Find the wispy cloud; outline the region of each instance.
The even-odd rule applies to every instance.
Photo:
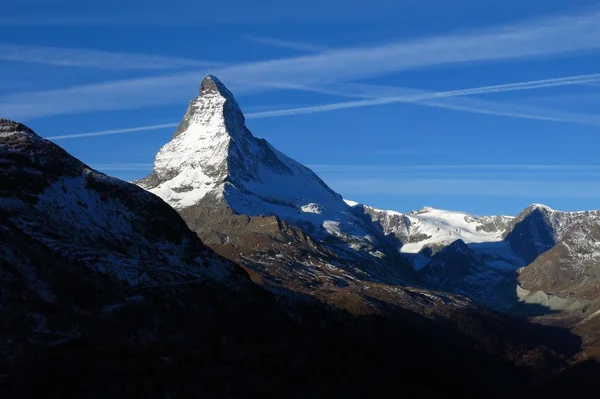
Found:
[[[600,47],[600,13],[548,19],[464,34],[450,35],[376,46],[334,50],[321,54],[235,66],[220,71],[224,79],[235,81],[235,76],[243,76],[244,81],[248,79],[261,81],[268,77],[274,81],[303,83],[362,78],[381,74],[433,65],[467,62],[499,60],[564,53],[582,50],[596,49]]]
[[[357,178],[383,177],[387,178],[404,176],[414,178],[418,177],[423,178],[485,178],[489,180],[507,179],[520,180],[531,178],[545,180],[595,178],[600,177],[600,165],[548,164],[440,164],[408,165],[350,165],[338,164],[320,165],[308,165],[315,172],[328,179],[334,179],[350,177]]]
[[[133,132],[146,131],[157,130],[176,127],[180,123],[169,123],[165,124],[162,124],[130,128],[106,130],[93,132],[82,133],[66,135],[62,135],[46,137],[46,139],[52,140],[56,140],[78,138],[119,134],[129,133]]]
[[[324,46],[305,43],[295,41],[291,41],[272,38],[263,37],[259,36],[246,36],[246,38],[255,42],[277,47],[295,50],[312,53],[318,53],[325,52],[331,50],[331,48]]]
[[[405,196],[416,195],[471,196],[490,197],[535,198],[560,198],[595,199],[600,198],[600,188],[596,180],[590,181],[557,181],[535,180],[500,180],[478,179],[425,179],[405,178],[393,179],[370,178],[360,179],[353,178],[351,179],[336,179],[328,180],[328,184],[337,191],[342,193],[346,196],[354,196],[363,195],[366,191],[370,194],[383,196],[388,195],[394,196],[401,195]]]
[[[386,156],[387,155],[393,156],[404,155],[413,155],[436,154],[447,154],[451,152],[451,150],[446,148],[401,148],[369,149],[359,148],[360,154],[370,153],[369,154]]]
[[[552,87],[565,86],[600,81],[600,74],[591,74],[560,78],[478,87],[478,88],[433,92],[422,92],[418,94],[411,94],[354,101],[343,102],[314,106],[262,112],[253,114],[253,118],[275,117],[323,112],[353,108],[372,106],[403,102],[415,102],[463,96],[514,91],[520,91]],[[440,103],[439,106],[461,110],[467,110],[473,112],[486,113],[553,121],[560,121],[569,122],[581,120],[587,124],[600,125],[600,118],[593,116],[585,116],[586,120],[574,118],[561,118],[555,114],[541,115],[530,114],[513,111],[490,110],[483,108],[477,108],[455,104],[446,104]],[[571,116],[576,114],[562,113]]]
[[[387,21],[394,20],[397,12],[403,12],[406,6],[404,2],[382,1],[370,3],[367,8],[363,0],[347,0],[342,3],[335,1],[312,0],[275,2],[271,0],[232,0],[225,2],[195,2],[188,0],[178,0],[143,2],[135,2],[131,4],[139,5],[143,4],[143,8],[127,6],[115,7],[120,2],[110,1],[86,2],[84,7],[59,7],[58,5],[71,5],[71,0],[53,0],[53,7],[42,7],[48,0],[18,0],[7,4],[0,18],[0,26],[103,26],[138,26],[183,27],[214,26],[221,30],[225,24],[238,23],[257,23],[308,22],[323,21],[329,24],[333,21]]]
[[[371,165],[349,164],[315,164],[308,167],[325,171],[350,171],[355,172],[361,170],[372,172],[379,172],[387,170],[398,170],[433,169],[444,170],[448,169],[463,170],[558,170],[600,170],[600,165],[576,164],[433,164],[411,165]]]
[[[289,58],[247,63],[223,68],[211,68],[210,72],[217,75],[236,93],[271,90],[294,84],[311,86],[343,81],[348,81],[428,66],[458,63],[520,59],[527,57],[561,55],[600,48],[600,12],[592,12],[587,14],[541,20],[462,34],[449,35],[381,45],[332,50],[322,53]],[[137,108],[186,101],[192,87],[196,86],[208,71],[199,71],[192,73],[183,73],[166,76],[115,81],[46,92],[17,93],[0,98],[0,114],[17,119],[82,112]]]
[[[564,112],[559,110],[525,105],[520,102],[515,104],[464,97],[451,97],[433,100],[421,99],[406,101],[412,103],[430,107],[447,109],[472,113],[538,120],[546,120],[596,125],[598,121],[597,116],[568,112]],[[393,97],[433,95],[433,92],[400,87],[360,84],[343,83],[323,86],[307,87],[296,86],[298,89],[343,97],[368,98],[375,99]]]
[[[527,90],[576,84],[587,82],[600,81],[600,74],[567,77],[480,87],[476,88],[437,92],[419,92],[419,94],[410,94],[406,95],[336,103],[316,106],[250,113],[246,114],[246,119],[256,119],[326,112],[345,109],[405,102],[410,103],[436,99],[441,99],[468,95]],[[551,121],[582,123],[596,126],[600,124],[600,116],[588,115],[545,110],[548,114],[529,114],[525,112],[511,111],[503,111],[495,109],[476,108],[472,105],[431,103],[435,106],[474,112]],[[178,123],[167,123],[167,124],[144,126],[129,128],[47,137],[51,139],[65,139],[126,133],[174,127]]]
[[[140,164],[130,163],[124,163],[120,164],[114,163],[109,164],[91,164],[90,166],[95,169],[103,171],[146,171],[152,169],[153,165],[151,164],[146,164],[138,163]]]
[[[385,177],[405,175],[411,178],[419,177],[436,180],[451,175],[453,180],[460,180],[484,177],[492,182],[508,177],[521,180],[529,178],[536,178],[545,180],[576,176],[581,178],[600,177],[600,165],[568,164],[461,164],[393,165],[328,164],[306,165],[317,173],[328,177],[335,181],[342,176],[351,175],[353,180],[358,177],[359,180],[374,176]],[[145,163],[93,163],[89,166],[99,170],[110,171],[149,171],[154,165]]]
[[[137,54],[113,52],[90,49],[53,47],[4,43],[0,43],[0,60],[33,63],[71,67],[82,67],[102,69],[123,70],[175,69],[206,67],[215,67],[219,65],[215,62],[195,60],[153,55]]]

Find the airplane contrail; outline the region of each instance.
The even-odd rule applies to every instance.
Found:
[[[251,113],[246,115],[246,119],[258,119],[325,112],[346,109],[405,102],[416,102],[427,100],[482,94],[504,92],[529,90],[552,87],[600,82],[600,73],[559,78],[486,86],[476,88],[424,93],[408,95],[386,97],[371,99],[343,102],[321,105]],[[163,124],[111,130],[46,137],[47,139],[56,140],[127,133],[176,127],[180,123],[168,123]],[[557,118],[545,117],[540,119],[559,121],[565,121]],[[600,125],[600,121],[596,122],[589,121],[584,124]],[[519,114],[509,115],[519,117]]]

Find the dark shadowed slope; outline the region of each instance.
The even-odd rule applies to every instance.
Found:
[[[396,287],[373,282],[333,294],[348,300],[360,293],[368,308],[376,305],[386,316],[354,316],[280,288],[277,299],[251,282],[242,269],[213,253],[191,232],[175,211],[157,197],[133,185],[99,174],[19,123],[0,120],[0,347],[0,386],[4,397],[204,397],[292,396],[296,397],[379,396],[395,391],[404,394],[435,395],[459,394],[463,397],[499,396],[527,391],[533,376],[543,379],[545,371],[565,363],[551,348],[574,352],[579,345],[575,338],[557,328],[550,333],[483,310],[461,298],[416,288]]]
[[[155,291],[186,291],[188,285],[218,285],[234,290],[252,289],[241,269],[216,255],[199,241],[172,208],[153,195],[137,187],[94,171],[54,144],[40,137],[22,124],[0,119],[0,253],[2,293],[0,297],[0,316],[4,326],[0,348],[6,360],[16,357],[34,347],[69,341],[88,335],[112,334],[122,333],[121,338],[144,342],[155,340],[157,336],[170,331],[161,314],[148,313]],[[130,312],[136,314],[131,319],[123,315]]]

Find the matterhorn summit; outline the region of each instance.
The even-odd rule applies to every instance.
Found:
[[[334,192],[310,170],[276,150],[265,140],[254,137],[246,127],[244,115],[232,94],[216,77],[209,75],[202,82],[199,95],[190,104],[182,122],[176,131],[171,141],[161,148],[156,157],[153,172],[137,184],[158,195],[175,208],[180,209],[195,205],[208,196],[225,201],[233,212],[252,216],[265,215],[280,215],[286,218],[314,220],[315,208],[348,212],[349,208],[338,194]]]
[[[277,235],[277,240],[288,247],[277,250],[283,252],[305,245],[309,247],[301,256],[318,249],[319,255],[312,256],[321,260],[321,265],[338,261],[347,265],[376,263],[379,276],[394,275],[393,281],[400,281],[401,269],[412,270],[404,261],[399,268],[396,264],[399,258],[396,248],[365,215],[354,211],[341,196],[328,187],[314,172],[272,147],[266,140],[255,138],[246,126],[244,115],[231,92],[216,77],[209,75],[201,82],[199,95],[191,101],[184,117],[170,142],[163,146],[156,156],[152,174],[135,183],[160,197],[178,211],[194,231],[208,244],[236,245],[235,254],[251,245],[254,251],[260,241],[274,251],[271,236]],[[366,278],[373,277],[366,266],[355,271]],[[278,254],[277,263],[286,260],[285,255]],[[252,261],[252,268],[265,259]],[[395,260],[390,266],[386,253]],[[300,257],[295,254],[293,258],[296,263]],[[246,250],[245,258],[251,257]],[[256,235],[250,237],[250,230]]]

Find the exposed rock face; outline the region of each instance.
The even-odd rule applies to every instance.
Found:
[[[489,263],[495,262],[489,257],[492,249],[485,253],[479,253],[460,239],[432,254],[430,261],[418,272],[431,286],[441,290],[460,294],[470,298],[476,302],[490,308],[505,311],[509,310],[516,305],[516,274],[512,268],[495,267]]]
[[[546,206],[537,204],[532,204],[518,215],[514,220],[510,228],[505,236],[506,241],[509,242],[517,254],[528,264],[534,261],[536,257],[552,248],[567,232],[571,228],[577,223],[582,222],[600,223],[600,211],[568,212],[563,212],[554,210]]]
[[[374,225],[380,226],[389,239],[395,243],[402,256],[408,260],[430,287],[467,296],[478,303],[494,309],[506,310],[514,305],[516,285],[515,280],[515,269],[524,266],[523,260],[519,258],[503,240],[503,236],[514,218],[507,216],[495,216],[477,217],[464,213],[443,210],[427,207],[404,214],[396,212],[376,209],[365,205],[355,204],[352,208],[358,213],[367,215]]]
[[[556,243],[558,233],[554,228],[559,226],[555,219],[553,212],[545,207],[535,205],[531,205],[519,214],[515,219],[505,238],[510,244],[517,254],[519,254],[527,264],[531,262],[539,255],[553,247]]]
[[[594,307],[585,306],[597,298],[598,258],[598,232],[600,228],[600,211],[560,212],[540,204],[532,204],[515,218],[503,216],[475,217],[457,212],[443,211],[428,207],[406,214],[375,209],[364,205],[354,205],[354,209],[369,215],[373,222],[381,225],[386,234],[396,237],[401,243],[400,249],[429,284],[439,289],[464,295],[488,307],[501,310],[522,312],[527,307],[535,308],[535,314],[543,314],[543,308],[547,306],[547,312],[585,309],[583,316]]]
[[[423,274],[428,274],[433,277],[437,274],[439,268],[445,268],[444,278],[449,279],[470,274],[471,272],[470,268],[480,263],[474,251],[469,248],[463,241],[459,239],[441,250],[432,256],[432,261],[420,272]]]
[[[573,297],[592,300],[597,299],[600,292],[600,223],[588,220],[574,223],[576,224],[566,231],[558,243],[549,250],[540,255],[530,264],[520,271],[520,281],[528,290],[539,290],[556,294],[566,298]]]

